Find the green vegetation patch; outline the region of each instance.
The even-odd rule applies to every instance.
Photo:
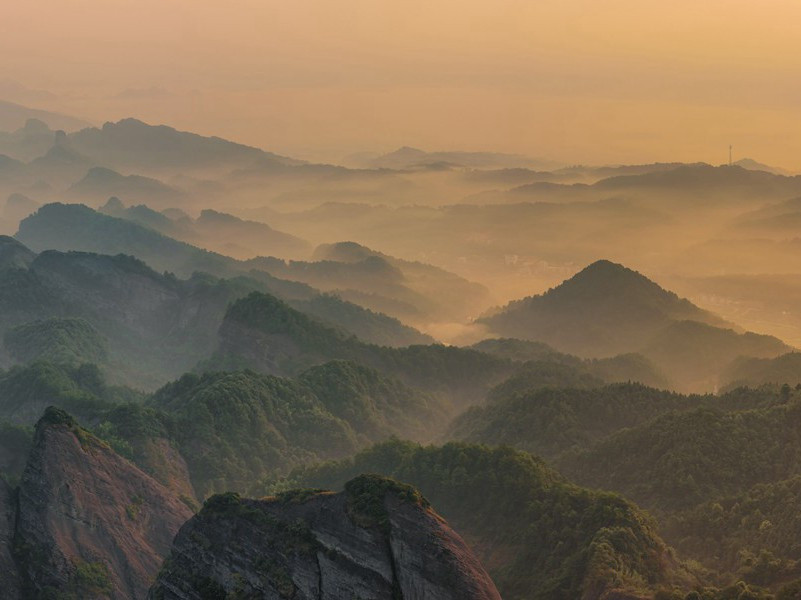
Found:
[[[378,527],[386,530],[389,526],[389,516],[385,505],[386,495],[391,493],[403,501],[427,508],[431,505],[415,487],[375,474],[363,474],[353,479],[345,484],[345,492],[347,500],[348,512],[354,522],[363,527]]]

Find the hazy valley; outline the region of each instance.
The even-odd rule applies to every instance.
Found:
[[[95,127],[76,119],[0,103],[0,283],[0,597],[61,599],[420,598],[635,600],[790,600],[801,590],[801,249],[801,176],[745,159],[730,164],[672,163],[571,166],[511,153],[418,150],[352,154],[336,164],[320,164],[229,141],[126,118]]]

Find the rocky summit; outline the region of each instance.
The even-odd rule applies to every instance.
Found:
[[[110,447],[79,426],[63,411],[50,407],[37,425],[33,446],[18,492],[14,546],[18,563],[22,566],[24,597],[43,598],[90,598],[139,599],[144,598],[179,528],[193,512],[169,490],[113,451]]]
[[[497,600],[501,598],[489,576],[460,537],[436,514],[415,488],[376,475],[363,475],[351,480],[340,494],[316,490],[296,490],[260,500],[244,499],[235,494],[220,494],[207,500],[202,511],[179,530],[171,553],[148,597],[152,600],[195,600],[230,597],[308,600],[359,598],[363,600]]]

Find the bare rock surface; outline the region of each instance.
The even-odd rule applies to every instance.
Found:
[[[345,492],[336,494],[317,490],[299,490],[260,500],[241,499],[237,494],[216,495],[207,501],[202,511],[180,530],[171,553],[148,597],[152,600],[197,600],[214,597],[239,597],[267,599],[326,600],[358,598],[362,600],[501,600],[494,584],[462,539],[429,506],[416,489],[376,475],[361,475],[347,484]]]
[[[55,593],[58,597],[132,599],[144,598],[170,548],[176,532],[192,515],[192,511],[175,494],[117,454],[104,443],[80,427],[63,411],[50,407],[37,425],[33,447],[20,483],[15,541],[18,563],[24,565],[23,580],[31,597],[42,597]]]

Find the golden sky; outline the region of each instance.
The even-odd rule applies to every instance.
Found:
[[[797,0],[676,0],[655,2],[650,0],[291,0],[10,0],[0,3],[0,98],[71,114],[99,123],[128,116],[233,139],[301,157],[334,159],[359,150],[387,151],[404,144],[430,149],[492,150],[518,152],[569,162],[613,163],[670,160],[724,162],[729,142],[740,155],[801,171],[801,2]]]

